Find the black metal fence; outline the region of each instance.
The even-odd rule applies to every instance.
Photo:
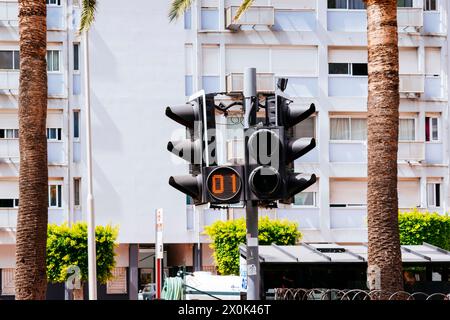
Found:
[[[352,289],[346,290],[313,288],[315,289],[289,288],[276,288],[273,292],[273,296],[274,300],[342,300],[340,301],[349,300],[450,300],[450,293],[437,293],[429,294],[422,292],[417,292],[411,293],[403,291],[393,292],[388,292],[380,290],[371,290]]]

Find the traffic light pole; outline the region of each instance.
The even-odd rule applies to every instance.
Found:
[[[246,221],[247,233],[246,237],[247,243],[246,249],[247,253],[247,300],[260,300],[260,269],[258,243],[258,209],[256,201],[248,200],[246,202]],[[244,108],[245,112],[244,119],[244,129],[256,124],[257,97],[256,86],[256,68],[247,68],[244,73]],[[246,161],[249,159],[246,155]]]

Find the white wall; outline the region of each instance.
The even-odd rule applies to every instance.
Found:
[[[185,230],[186,220],[185,196],[168,185],[169,176],[175,174],[187,174],[186,165],[174,165],[166,146],[173,129],[182,128],[166,117],[164,112],[167,105],[184,103],[185,49],[183,22],[169,24],[167,17],[169,3],[165,1],[155,1],[135,0],[132,6],[127,2],[112,0],[100,2],[94,26],[90,34],[90,48],[93,155],[93,166],[96,219],[97,224],[111,223],[120,227],[119,241],[125,243],[154,242],[154,210],[163,206],[165,215],[165,233],[164,240],[168,242],[186,242],[187,238]]]

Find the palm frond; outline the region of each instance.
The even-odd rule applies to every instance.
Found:
[[[254,0],[243,0],[240,6],[237,11],[235,16],[233,19],[233,21],[237,21],[246,10],[253,4]]]
[[[94,21],[95,17],[95,13],[97,4],[97,0],[83,0],[82,3],[82,7],[79,31],[80,34],[84,31],[88,31]]]
[[[172,0],[172,4],[171,4],[168,16],[170,21],[176,20],[184,14],[186,10],[188,10],[192,4],[193,0]]]

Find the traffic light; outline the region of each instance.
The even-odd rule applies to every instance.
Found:
[[[171,176],[169,179],[169,184],[178,190],[193,198],[194,204],[199,204],[205,202],[203,183],[202,168],[206,166],[216,164],[215,141],[215,107],[213,95],[205,95],[203,90],[190,97],[187,103],[177,106],[167,107],[165,113],[167,117],[186,127],[188,138],[174,141],[169,141],[167,147],[168,150],[186,161],[190,163],[190,174],[181,176]]]
[[[218,204],[227,204],[238,203],[245,200],[245,195],[244,190],[245,190],[243,178],[244,176],[244,166],[211,166],[203,168],[204,185],[206,189],[205,195],[206,201],[213,205]]]
[[[284,182],[280,168],[283,144],[283,129],[279,127],[272,127],[263,126],[259,127],[251,127],[244,130],[245,134],[245,151],[247,170],[247,179],[248,185],[247,200],[258,200],[268,202],[280,199],[283,195]]]
[[[280,169],[285,184],[284,195],[281,200],[284,202],[291,202],[290,198],[309,187],[316,182],[316,177],[313,173],[309,179],[304,179],[301,174],[294,173],[294,161],[313,149],[316,146],[315,139],[311,137],[293,138],[293,127],[309,117],[315,112],[315,105],[313,104],[306,108],[293,104],[292,100],[282,92],[287,84],[287,79],[284,79],[276,93],[275,98],[276,105],[275,108],[275,114],[276,124],[284,129],[282,153],[281,159],[282,163]]]

